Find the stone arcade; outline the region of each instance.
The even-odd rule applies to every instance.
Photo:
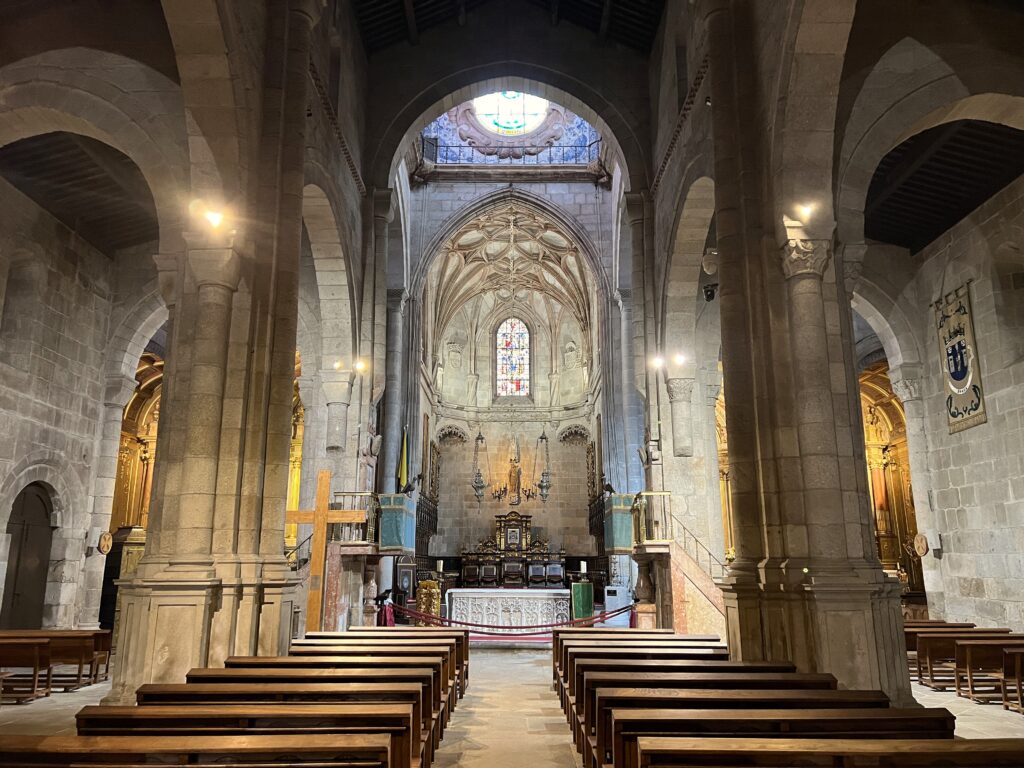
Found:
[[[928,619],[1024,633],[1024,62],[1019,43],[1024,11],[1007,0],[444,0],[0,0],[0,632],[111,629],[110,682],[97,685],[106,704],[133,704],[139,685],[182,682],[191,668],[222,668],[230,657],[285,656],[296,637],[375,623],[387,595],[402,624],[422,582],[436,582],[453,617],[504,625],[568,620],[567,589],[589,580],[599,609],[635,601],[639,627],[722,637],[733,660],[833,675],[842,689],[879,690],[900,707],[914,703],[904,623]]]

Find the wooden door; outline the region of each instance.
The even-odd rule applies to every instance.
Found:
[[[40,629],[42,623],[47,575],[52,539],[50,495],[39,484],[31,484],[21,491],[14,503],[7,530],[10,535],[10,547],[0,615],[0,629]]]

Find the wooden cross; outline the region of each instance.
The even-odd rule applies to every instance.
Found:
[[[322,469],[318,474],[315,506],[314,510],[286,510],[286,524],[312,524],[313,530],[311,545],[310,574],[307,601],[306,627],[307,631],[317,631],[321,629],[327,538],[327,525],[333,523],[367,523],[367,513],[363,510],[330,510],[331,471]]]

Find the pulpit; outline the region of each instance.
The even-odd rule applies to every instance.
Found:
[[[480,541],[474,551],[464,552],[462,558],[462,582],[464,587],[551,588],[563,587],[565,553],[563,549],[553,553],[547,541],[533,540],[531,528],[532,516],[513,512],[495,515],[495,533],[493,537]]]

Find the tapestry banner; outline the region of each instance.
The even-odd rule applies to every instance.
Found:
[[[944,401],[950,434],[956,433],[987,421],[973,321],[969,287],[969,282],[935,303],[936,325],[939,341],[944,388]]]

